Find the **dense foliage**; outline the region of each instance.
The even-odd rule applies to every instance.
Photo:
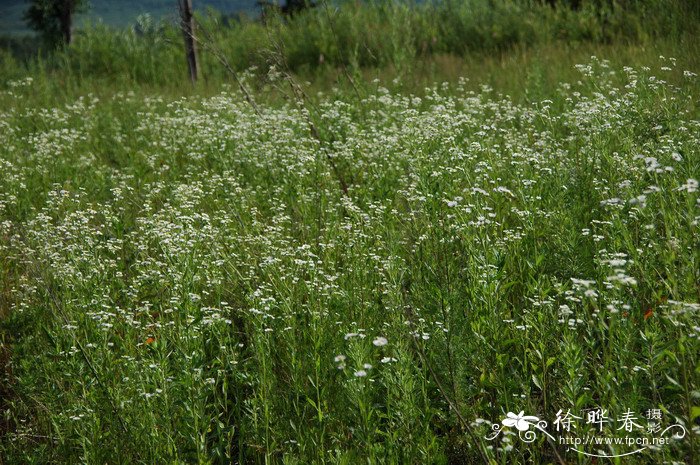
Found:
[[[72,37],[74,17],[76,13],[85,7],[85,0],[32,0],[29,5],[25,13],[25,19],[29,27],[38,32],[42,38],[46,46],[52,48],[61,45],[67,45],[71,43]]]
[[[34,53],[29,42],[2,42],[14,48],[0,57],[0,465],[62,463],[399,463],[602,463],[536,434],[531,445],[502,420],[509,412],[551,420],[559,413],[607,409],[610,416],[657,411],[663,425],[683,424],[688,436],[626,457],[624,463],[688,463],[699,455],[700,253],[700,147],[698,1],[472,1],[325,3],[293,17],[233,20],[213,13],[197,18],[202,80],[189,84],[180,31],[145,15],[127,31],[97,25],[79,31],[70,47]],[[604,455],[629,453],[630,447],[611,444],[585,450]],[[593,425],[581,423],[578,435],[594,434]],[[615,426],[607,432],[616,440],[628,434]]]
[[[661,38],[675,38],[691,32],[696,35],[700,21],[700,3],[688,0],[607,2],[585,1],[576,11],[563,5],[552,7],[547,2],[502,0],[445,1],[416,3],[395,1],[361,2],[319,2],[317,7],[291,18],[268,18],[265,23],[245,16],[237,20],[199,9],[200,39],[223,54],[234,69],[245,70],[255,67],[262,75],[277,61],[272,55],[283,52],[286,66],[293,71],[311,73],[321,68],[343,66],[358,68],[389,66],[408,71],[426,57],[447,55],[461,57],[476,53],[490,55],[546,44],[609,43],[648,43]],[[89,81],[99,79],[144,85],[164,86],[187,79],[187,69],[183,55],[181,34],[174,21],[176,11],[173,5],[173,21],[160,22],[149,16],[141,16],[134,26],[125,30],[115,30],[101,24],[80,28],[70,49],[21,60],[8,53],[0,53],[0,73],[20,79],[26,74],[49,73],[50,77],[74,81]],[[200,58],[202,75],[207,82],[219,83],[228,79],[227,73],[212,52],[203,50]]]
[[[458,84],[432,87],[423,97],[393,94],[381,87],[358,100],[341,93],[323,96],[312,110],[262,105],[258,116],[236,92],[171,100],[122,92],[103,99],[88,95],[51,108],[25,104],[35,85],[30,79],[13,82],[0,117],[0,295],[12,314],[3,325],[13,337],[12,394],[4,404],[7,432],[0,445],[7,463],[316,463],[481,463],[479,447],[498,463],[554,463],[553,450],[541,439],[533,445],[470,439],[447,402],[451,401],[481,439],[506,412],[528,411],[551,419],[560,408],[662,409],[668,422],[682,421],[696,438],[700,245],[699,150],[696,75],[676,68],[670,58],[658,69],[614,69],[599,59],[578,67],[581,79],[559,86],[557,99],[518,104],[485,88],[475,93]],[[683,462],[698,452],[691,439],[633,456],[627,463]],[[320,140],[309,135],[307,115],[318,129]]]

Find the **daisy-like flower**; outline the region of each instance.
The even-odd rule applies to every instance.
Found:
[[[373,345],[378,346],[376,347],[384,346],[388,344],[388,340],[384,337],[378,337],[373,340]]]
[[[518,415],[508,411],[506,418],[501,421],[504,426],[511,427],[515,426],[519,431],[527,431],[530,425],[539,421],[539,418],[535,416],[528,416],[524,415],[525,411],[521,411]]]
[[[676,190],[682,191],[684,190],[690,193],[696,192],[700,186],[700,184],[697,179],[693,179],[692,178],[687,180],[685,184],[677,188]]]
[[[359,370],[355,372],[354,371],[354,376],[357,377],[363,377],[367,376],[367,372],[364,370]]]

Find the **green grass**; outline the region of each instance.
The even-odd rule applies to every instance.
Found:
[[[421,99],[378,91],[360,103],[327,97],[313,114],[338,171],[333,170],[295,108],[264,106],[258,117],[233,93],[171,101],[118,94],[98,100],[90,96],[53,109],[28,107],[22,101],[33,85],[15,87],[15,104],[3,111],[2,290],[11,315],[3,325],[13,340],[12,391],[6,415],[12,429],[1,444],[8,462],[120,463],[213,462],[413,462],[478,461],[477,443],[470,442],[445,402],[449,397],[470,422],[478,417],[497,422],[504,412],[525,410],[550,419],[561,408],[662,409],[668,421],[689,424],[697,404],[698,194],[689,179],[699,179],[697,110],[693,107],[695,77],[683,78],[681,69],[621,72],[595,60],[578,82],[560,86],[557,101],[519,104],[487,92],[435,88]],[[537,447],[491,450],[496,462],[554,459],[540,440]],[[687,441],[636,457],[638,462],[690,458],[693,446]],[[613,72],[636,84],[620,89],[608,83]],[[680,88],[651,79],[651,75],[687,80]],[[338,186],[339,175],[350,186],[346,197]],[[373,346],[376,337],[387,337],[387,346]],[[352,375],[369,363],[366,378]]]
[[[171,30],[140,38],[125,32],[86,35],[72,48],[18,67],[4,66],[0,106],[0,464],[91,463],[341,463],[690,463],[698,456],[700,263],[700,132],[698,51],[693,28],[679,34],[614,41],[549,41],[513,45],[503,50],[437,51],[407,57],[404,45],[367,66],[339,61],[291,69],[307,98],[298,104],[286,79],[261,66],[279,58],[264,42],[258,69],[240,73],[260,108],[257,114],[209,55],[202,83],[188,87],[177,47],[166,40]],[[546,440],[541,432],[530,445],[506,427],[495,440],[486,440],[508,412],[539,416],[555,435],[553,421],[560,410],[582,416],[575,435],[596,435],[584,416],[596,407],[608,410],[607,438],[628,436],[617,420],[630,409],[645,427],[647,410],[659,409],[663,428],[680,422],[689,431],[685,438],[617,460],[591,458]],[[249,25],[270,37],[300,32],[302,27]],[[621,455],[634,447],[580,446],[587,453]],[[226,56],[242,70],[248,58],[230,48]],[[340,39],[329,36],[322,45],[332,48]]]
[[[572,49],[614,48],[624,52],[626,48],[655,47],[660,43],[673,44],[678,50],[677,59],[697,62],[700,3],[684,0],[675,0],[663,3],[652,1],[585,3],[577,12],[561,6],[553,8],[543,3],[523,0],[483,0],[416,3],[393,1],[359,2],[319,3],[318,7],[292,18],[271,18],[265,23],[244,18],[232,23],[214,12],[198,15],[198,35],[206,45],[200,47],[201,86],[218,88],[231,77],[210,49],[216,49],[238,71],[255,69],[255,82],[264,81],[272,64],[279,64],[278,54],[284,55],[285,68],[310,80],[341,70],[393,69],[399,74],[414,76],[417,67],[445,56],[479,65],[484,59],[488,62],[502,56],[525,55],[545,48],[544,57]],[[113,29],[101,24],[79,28],[71,47],[49,54],[44,50],[27,57],[26,44],[14,44],[15,54],[0,50],[0,75],[18,79],[28,74],[63,93],[75,87],[101,89],[105,83],[122,87],[173,89],[180,94],[187,83],[187,71],[182,49],[182,35],[172,22],[160,22],[152,18],[142,18],[138,24],[128,29]]]

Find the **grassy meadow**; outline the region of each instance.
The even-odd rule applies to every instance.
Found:
[[[111,30],[99,25],[80,31],[71,47],[24,56],[0,51],[0,464],[499,464],[693,464],[700,455],[700,108],[700,45],[695,2],[584,2],[580,10],[526,2],[472,0],[412,5],[396,2],[325,4],[293,18],[225,23],[214,14],[200,17],[202,79],[190,86],[179,31],[145,18],[132,30]],[[626,444],[564,445],[531,426],[527,433],[501,421],[511,412],[537,416],[551,435],[562,411],[578,415],[577,437],[602,435],[587,413],[599,409],[607,411],[606,437],[648,436],[649,411],[669,443],[639,447]],[[635,412],[634,434],[619,421],[625,412]]]

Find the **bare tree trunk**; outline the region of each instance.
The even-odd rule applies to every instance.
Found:
[[[72,17],[74,9],[74,0],[64,0],[60,6],[59,16],[60,30],[63,40],[66,45],[70,45],[72,38]]]
[[[190,78],[193,84],[198,80],[198,66],[197,55],[195,45],[194,26],[192,0],[178,0],[178,4],[180,12],[181,22],[181,27],[184,36],[186,56],[189,70]]]

